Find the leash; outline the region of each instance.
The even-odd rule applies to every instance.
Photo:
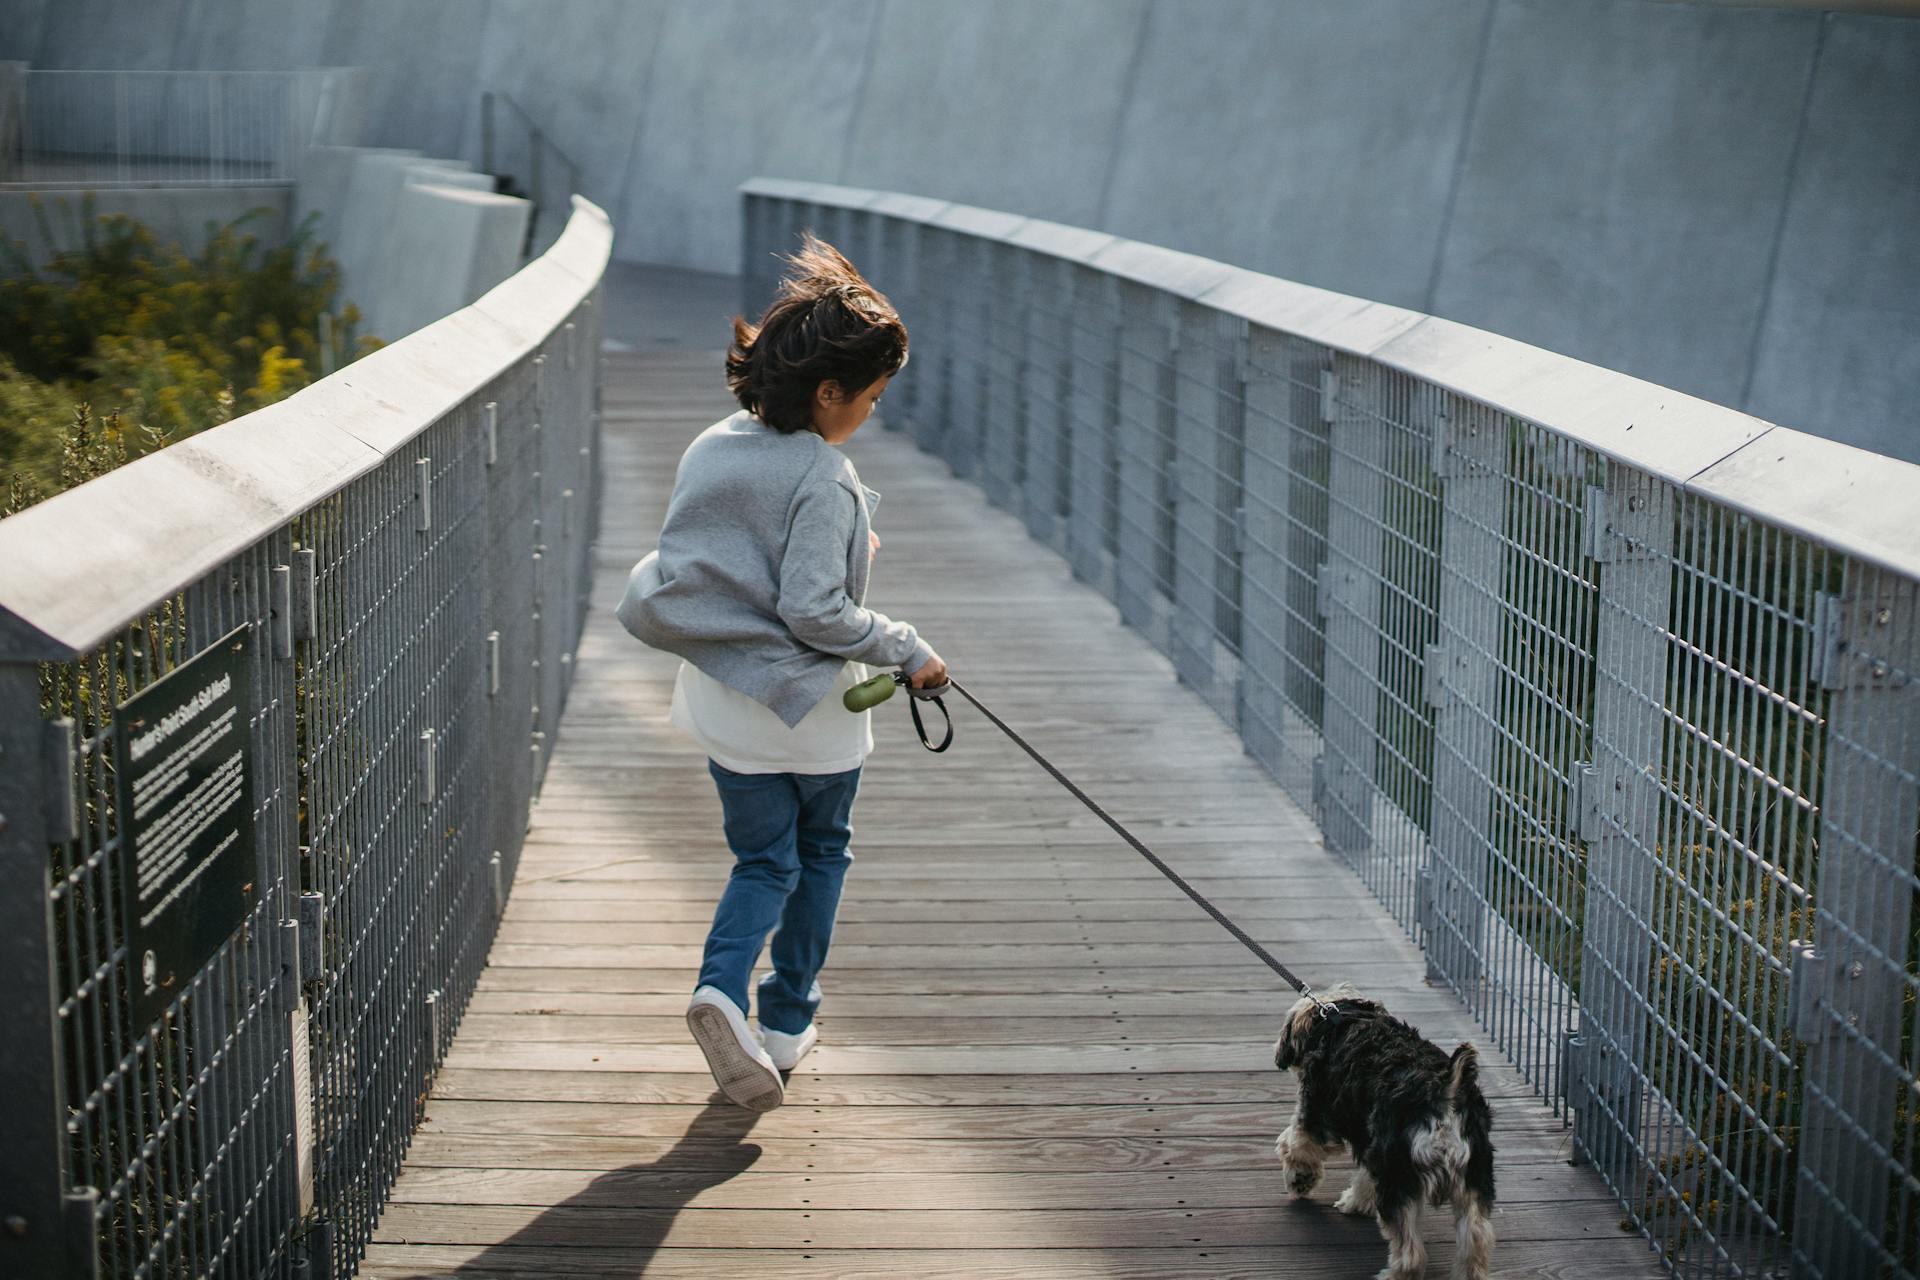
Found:
[[[903,673],[877,675],[847,691],[842,702],[851,711],[865,710],[889,698],[896,688],[905,688],[912,696],[909,703],[915,728],[923,747],[932,752],[943,752],[951,745],[954,729],[941,696],[950,689],[962,696],[1029,757],[1280,978],[1301,995],[1313,1000],[1321,1017],[1336,1018],[1341,1014],[1334,1003],[1321,998],[1302,980],[1221,911],[961,683],[950,678],[946,685],[916,690]],[[946,734],[938,746],[930,743],[922,722],[918,704],[923,701],[934,702],[946,720]]]

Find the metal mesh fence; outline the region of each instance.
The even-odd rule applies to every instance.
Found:
[[[598,289],[566,276],[578,302],[558,325],[452,405],[381,448],[385,457],[255,537],[250,545],[73,657],[31,662],[31,617],[0,616],[0,914],[10,961],[0,991],[12,1030],[1,1056],[5,1234],[0,1273],[52,1277],[346,1276],[363,1252],[491,942],[560,715],[585,608],[597,507]],[[204,963],[175,975],[142,941],[166,913],[147,909],[148,851],[215,810],[223,793],[246,798],[244,908],[231,922],[196,906],[222,933]],[[246,689],[229,792],[217,771],[180,806],[158,791],[129,805],[122,765],[149,730],[138,700],[204,668],[209,657],[236,662]],[[92,496],[81,489],[45,504],[43,519],[78,507]],[[164,472],[150,467],[157,504],[166,497]],[[202,885],[221,874],[210,855]]]
[[[762,305],[777,279],[778,257],[805,227],[840,245],[899,306],[913,333],[912,360],[888,394],[888,422],[947,460],[1108,596],[1319,823],[1326,842],[1426,949],[1431,976],[1451,986],[1551,1108],[1676,1274],[1694,1275],[1920,1276],[1920,1027],[1920,879],[1920,628],[1914,578],[1777,521],[1754,517],[1595,444],[1578,425],[1524,419],[1468,392],[1475,370],[1439,379],[1407,372],[1370,347],[1331,345],[1208,296],[1246,273],[1097,234],[909,197],[759,180],[745,195],[747,305]],[[1576,381],[1600,372],[1563,361]]]

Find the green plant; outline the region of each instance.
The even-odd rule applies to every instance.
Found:
[[[125,215],[93,216],[90,197],[83,201],[82,243],[37,268],[17,244],[0,241],[0,470],[8,476],[7,511],[19,509],[144,452],[285,398],[335,368],[379,346],[379,339],[355,336],[360,313],[349,303],[335,310],[341,275],[307,219],[284,244],[265,246],[251,228],[262,209],[211,230],[205,248],[192,256]],[[75,413],[84,405],[89,415],[88,440],[72,440]],[[76,471],[62,460],[77,448],[95,461]],[[52,237],[45,209],[36,197],[34,207],[43,235]]]

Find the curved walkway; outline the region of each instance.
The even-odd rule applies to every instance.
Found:
[[[729,864],[703,759],[663,722],[675,663],[627,638],[609,612],[630,567],[657,534],[676,458],[691,434],[729,410],[715,353],[611,354],[604,397],[608,483],[595,598],[569,710],[497,944],[438,1082],[362,1275],[1371,1277],[1386,1260],[1374,1227],[1331,1210],[1348,1166],[1337,1162],[1310,1203],[1290,1204],[1271,1149],[1294,1093],[1269,1056],[1288,993],[1257,962],[970,710],[956,710],[958,745],[942,758],[920,751],[900,706],[881,707],[821,1023],[822,1045],[793,1078],[785,1108],[759,1117],[719,1102],[681,1018],[709,912]],[[1422,983],[1423,958],[1219,721],[1065,564],[908,441],[871,424],[849,447],[866,482],[885,493],[872,603],[919,625],[967,683],[1268,946],[1314,981],[1354,980],[1443,1044],[1477,1036],[1455,999]],[[1500,1153],[1499,1277],[1652,1277],[1662,1272],[1596,1176],[1568,1167],[1566,1135],[1497,1052],[1482,1046]],[[1429,1212],[1430,1274],[1443,1275],[1452,1253],[1450,1218]]]

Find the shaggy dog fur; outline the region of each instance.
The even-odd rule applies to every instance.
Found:
[[[1352,1180],[1334,1206],[1344,1213],[1374,1215],[1389,1246],[1389,1261],[1379,1280],[1416,1280],[1424,1274],[1426,1256],[1418,1219],[1422,1202],[1452,1207],[1457,1221],[1457,1249],[1452,1271],[1453,1280],[1486,1280],[1494,1235],[1490,1217],[1495,1195],[1490,1110],[1477,1085],[1477,1057],[1471,1045],[1462,1044],[1450,1055],[1345,983],[1322,995],[1338,1012],[1324,1016],[1313,999],[1303,997],[1292,1008],[1275,1050],[1275,1066],[1295,1071],[1301,1090],[1294,1118],[1275,1144],[1296,1197],[1306,1196],[1317,1183],[1326,1157],[1349,1146],[1357,1164]]]

